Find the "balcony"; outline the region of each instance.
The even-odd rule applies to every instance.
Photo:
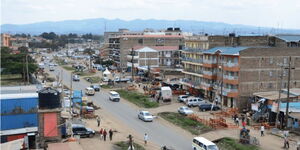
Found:
[[[181,83],[187,86],[195,88],[200,89],[201,82],[199,81],[195,81],[184,78],[184,79],[181,80]]]
[[[222,93],[223,96],[232,97],[237,97],[238,95],[238,89],[224,88],[223,89],[223,95]]]
[[[204,59],[203,62],[203,66],[206,67],[212,68],[213,67],[217,67],[217,61],[216,60],[212,60]]]
[[[200,49],[184,49],[181,51],[185,52],[194,53],[202,53],[204,51]]]
[[[238,77],[236,76],[224,75],[223,78],[223,82],[228,84],[237,85],[238,83]]]
[[[181,59],[183,60],[181,61],[184,61],[188,63],[198,63],[202,64],[203,62],[203,60],[201,59],[194,59],[186,57]]]
[[[194,76],[203,77],[203,74],[202,76],[203,72],[201,70],[197,70],[189,68],[185,68],[182,72],[185,74],[194,75]]]
[[[216,79],[217,78],[217,74],[215,72],[207,71],[203,71],[203,77],[209,79]]]
[[[127,55],[127,60],[131,60],[132,59],[132,55]],[[133,56],[134,61],[135,60],[139,58],[139,56]]]
[[[231,71],[235,72],[239,71],[239,64],[237,63],[225,62],[223,66],[223,69],[227,71]]]
[[[213,84],[208,83],[204,82],[201,83],[201,88],[205,90],[212,90]]]

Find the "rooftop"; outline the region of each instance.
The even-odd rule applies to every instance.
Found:
[[[122,35],[119,37],[130,37],[145,38],[183,38],[183,36],[181,35],[164,35],[156,34],[158,35],[152,34],[150,35]]]
[[[30,85],[26,86],[13,86],[1,87],[0,89],[0,93],[3,94],[10,94],[25,93],[34,93],[38,91],[38,86],[36,85]]]
[[[179,50],[179,47],[177,46],[148,46],[149,48],[159,51],[170,51]],[[136,46],[132,48],[135,50],[137,50],[142,48],[146,46]]]
[[[214,54],[218,52],[222,54],[223,55],[239,55],[239,52],[243,50],[250,48],[248,47],[217,47],[207,50],[203,51],[204,54]]]
[[[139,49],[138,49],[135,51],[142,52],[156,52],[158,51],[149,47],[144,47]]]
[[[276,35],[276,37],[285,41],[286,42],[300,42],[300,35]]]

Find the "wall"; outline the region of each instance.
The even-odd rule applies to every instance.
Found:
[[[0,130],[6,130],[22,128],[29,127],[37,127],[38,125],[38,117],[36,113],[34,114],[25,114],[11,115],[7,115],[1,116],[1,128]]]

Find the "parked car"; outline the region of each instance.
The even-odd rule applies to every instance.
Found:
[[[110,91],[109,96],[109,100],[119,102],[120,101],[120,97],[119,93],[118,93],[114,91]]]
[[[182,106],[178,108],[178,112],[181,114],[186,115],[193,114],[193,111],[189,108],[185,106]]]
[[[91,96],[95,95],[95,90],[93,88],[89,87],[88,86],[85,90],[85,94],[89,96]]]
[[[55,70],[54,66],[50,66],[49,69],[49,71],[55,71]]]
[[[79,75],[73,75],[73,81],[80,81],[80,79]]]
[[[189,96],[190,95],[179,95],[177,100],[180,102],[185,102]]]
[[[210,104],[202,104],[198,106],[200,111],[213,110],[213,111],[220,110],[220,107],[216,105]]]
[[[140,111],[138,115],[138,118],[146,122],[148,122],[146,121],[152,122],[154,118],[153,115],[152,115],[147,111]]]
[[[193,106],[194,107],[199,105],[202,104],[206,103],[207,102],[203,99],[198,97],[188,97],[186,101],[185,102],[188,107],[192,107]]]
[[[100,91],[101,88],[100,85],[91,85],[90,87],[94,89],[96,91]]]
[[[66,96],[70,96],[70,90],[66,89],[63,89],[63,93],[64,92]]]
[[[81,137],[93,137],[95,135],[95,131],[89,128],[87,128],[83,125],[79,124],[72,124],[72,130],[74,135],[79,135]]]

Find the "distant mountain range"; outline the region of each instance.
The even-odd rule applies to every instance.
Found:
[[[17,33],[40,34],[44,32],[54,32],[60,34],[73,33],[82,34],[86,33],[101,34],[106,31],[116,31],[120,28],[126,28],[133,31],[141,31],[147,28],[158,30],[165,29],[169,27],[179,27],[185,32],[191,32],[199,34],[200,33],[217,34],[221,35],[231,33],[233,32],[240,35],[259,34],[300,34],[300,29],[278,29],[266,27],[261,27],[245,25],[233,24],[229,24],[218,22],[210,22],[187,20],[178,20],[174,21],[168,20],[157,20],[153,19],[145,20],[140,20],[140,19],[128,21],[117,19],[112,20],[100,18],[96,19],[71,20],[52,22],[41,22],[29,24],[5,24],[1,25],[1,33],[9,33],[13,34]]]

